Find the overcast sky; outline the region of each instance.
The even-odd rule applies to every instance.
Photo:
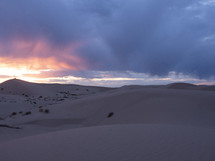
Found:
[[[32,72],[21,73],[21,75],[43,78],[55,78],[75,77],[87,79],[115,77],[132,78],[128,83],[132,83],[132,79],[138,78],[141,74],[141,80],[135,83],[141,84],[141,81],[148,79],[158,78],[181,77],[188,80],[198,79],[195,83],[202,80],[214,81],[215,75],[215,0],[17,0],[0,0],[0,58],[2,71],[6,68],[24,68]],[[1,77],[7,77],[7,74],[0,72]]]

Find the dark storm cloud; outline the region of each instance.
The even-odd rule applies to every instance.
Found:
[[[38,1],[30,0],[22,0],[18,1],[10,0],[2,0],[0,3],[1,10],[0,11],[1,28],[0,29],[1,36],[1,40],[9,39],[17,36],[23,38],[28,39],[37,38],[41,36],[45,36],[49,38],[49,40],[54,41],[58,43],[63,43],[74,40],[80,37],[81,33],[83,29],[80,25],[82,22],[81,16],[76,16],[80,13],[72,8],[68,8],[62,1],[54,0],[36,0]]]
[[[163,75],[167,74],[171,71],[180,72],[198,76],[202,78],[210,77],[215,75],[215,63],[212,61],[215,60],[215,25],[214,21],[215,13],[215,2],[212,0],[164,0],[160,1],[152,0],[21,0],[17,1],[11,0],[0,0],[0,41],[9,47],[10,41],[17,37],[27,40],[32,40],[44,37],[54,46],[61,46],[79,41],[85,41],[84,45],[78,51],[79,57],[84,59],[90,64],[89,70],[110,70],[124,71],[128,70],[138,72],[148,73],[154,75]]]

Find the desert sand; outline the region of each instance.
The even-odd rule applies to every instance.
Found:
[[[215,161],[215,86],[200,86],[184,83],[175,83],[167,85],[138,86],[136,85],[117,88],[112,88],[84,86],[69,84],[45,84],[31,83],[16,79],[12,79],[0,84],[0,160],[3,161],[186,161]]]

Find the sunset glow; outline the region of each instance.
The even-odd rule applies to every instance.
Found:
[[[74,70],[83,69],[80,67],[74,66],[62,61],[57,60],[55,57],[40,58],[38,57],[30,57],[26,58],[0,58],[0,61],[4,63],[2,63],[0,64],[0,68],[11,68],[19,70],[21,69],[30,70],[52,70],[69,69]]]
[[[65,46],[62,48],[57,48],[52,46],[45,41],[41,39],[42,40],[33,41],[13,40],[13,42],[10,49],[6,49],[2,44],[0,47],[0,55],[5,55],[0,57],[0,75],[11,77],[16,77],[22,79],[30,79],[36,78],[43,77],[45,71],[47,76],[49,72],[68,70],[73,70],[71,71],[81,70],[85,69],[84,61],[77,57],[75,51],[81,44],[79,43]],[[15,58],[14,53],[16,56]]]
[[[70,83],[99,84],[108,86],[114,84],[118,85],[127,84],[160,84],[169,83],[173,81],[186,82],[200,84],[213,84],[215,81],[215,56],[214,52],[215,48],[215,35],[213,27],[215,4],[210,0],[176,1],[143,1],[139,0],[94,1],[81,1],[76,0],[62,1],[57,0],[41,2],[40,1],[24,0],[16,2],[5,0],[0,3],[0,82],[14,77],[26,80],[30,80],[38,82],[49,82]],[[173,78],[171,72],[175,73]],[[101,73],[108,73],[108,76]]]

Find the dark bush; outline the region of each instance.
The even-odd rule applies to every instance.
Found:
[[[50,112],[49,109],[46,109],[45,108],[44,113],[49,113]]]
[[[11,112],[13,113],[10,115],[14,116],[18,113],[14,112]]]
[[[39,109],[39,112],[43,112],[43,109]]]
[[[115,114],[112,112],[110,112],[107,117],[109,118],[113,116]]]
[[[24,114],[26,115],[30,115],[31,113],[31,111],[29,111]]]

